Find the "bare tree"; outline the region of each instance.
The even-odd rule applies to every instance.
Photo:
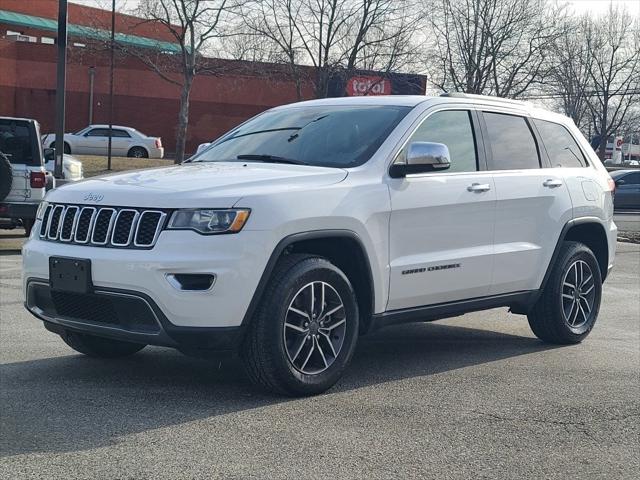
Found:
[[[547,0],[432,0],[429,17],[432,30],[436,33],[428,60],[433,71],[432,82],[445,91],[452,90],[478,94],[489,94],[504,97],[517,97],[538,83],[545,75],[546,58],[560,33],[563,10]]]
[[[585,130],[585,122],[589,121],[589,111],[588,102],[591,91],[591,60],[585,39],[591,20],[587,15],[577,18],[566,18],[564,24],[561,35],[556,38],[549,60],[550,63],[547,76],[543,86],[544,91],[553,98],[557,98],[560,110],[566,115],[573,119],[575,124]]]
[[[262,44],[270,53],[270,61],[287,64],[291,76],[295,83],[297,99],[302,99],[302,80],[303,70],[300,66],[301,60],[302,46],[295,24],[302,21],[301,15],[302,3],[297,0],[259,0],[248,4],[243,16],[248,37],[252,37]]]
[[[640,99],[640,20],[635,19],[624,10],[611,5],[607,15],[599,18],[589,19],[585,31],[585,40],[590,62],[589,74],[592,90],[589,95],[587,104],[595,133],[599,136],[599,144],[597,150],[600,159],[604,160],[607,141],[608,137],[618,131],[624,123],[630,110]]]
[[[245,18],[248,30],[272,43],[281,53],[281,57],[290,67],[291,74],[296,81],[299,95],[301,79],[309,69],[299,68],[303,65],[310,66],[314,73],[312,80],[316,97],[326,97],[329,93],[329,80],[338,73],[348,76],[355,69],[375,69],[383,72],[400,69],[409,64],[416,56],[414,31],[419,17],[414,0],[263,0],[253,2]]]
[[[213,64],[204,59],[203,53],[214,41],[230,34],[225,29],[227,19],[238,11],[241,0],[142,0],[138,8],[138,15],[159,25],[170,32],[179,46],[179,54],[149,49],[132,49],[127,52],[138,58],[163,79],[181,88],[177,130],[176,135],[176,163],[181,163],[184,157],[188,126],[190,93],[196,76],[200,73],[210,71]]]

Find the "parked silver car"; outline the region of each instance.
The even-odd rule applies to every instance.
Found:
[[[164,150],[160,137],[150,137],[131,127],[113,125],[112,152],[114,156],[123,156],[139,158],[164,158]],[[68,133],[64,135],[64,153],[80,155],[107,155],[109,134],[109,125],[90,125],[75,133]],[[55,134],[48,134],[43,136],[43,146],[55,149]]]

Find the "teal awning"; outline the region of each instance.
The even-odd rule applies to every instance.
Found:
[[[8,11],[4,10],[0,10],[0,23],[30,28],[57,33],[57,21],[55,20]],[[173,53],[180,52],[180,44],[156,40],[150,38],[120,33],[116,33],[115,38],[116,42],[123,45],[144,48],[154,49]],[[84,26],[72,24],[68,24],[67,30],[70,37],[85,38],[110,41],[110,31]]]

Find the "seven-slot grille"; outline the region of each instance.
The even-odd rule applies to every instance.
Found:
[[[160,232],[164,225],[168,213],[158,210],[151,210],[109,207],[98,208],[89,206],[63,205],[50,204],[45,210],[40,228],[40,238],[44,240],[80,244],[86,244],[94,246],[134,248],[151,248],[155,243]]]

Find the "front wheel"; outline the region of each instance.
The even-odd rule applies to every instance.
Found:
[[[597,319],[601,300],[602,280],[599,265],[592,251],[582,243],[574,242],[565,242],[562,247],[547,283],[540,297],[528,315],[530,327],[537,337],[549,343],[562,344],[580,343],[590,333]]]
[[[318,394],[330,388],[339,380],[352,357],[358,336],[359,316],[355,293],[346,275],[328,260],[316,256],[293,254],[282,259],[277,266],[271,279],[245,339],[242,355],[247,373],[253,382],[273,392],[293,396],[300,396]]]
[[[143,349],[145,345],[141,344],[115,340],[66,330],[61,336],[65,343],[77,352],[93,357],[104,358],[118,358],[132,355]]]

